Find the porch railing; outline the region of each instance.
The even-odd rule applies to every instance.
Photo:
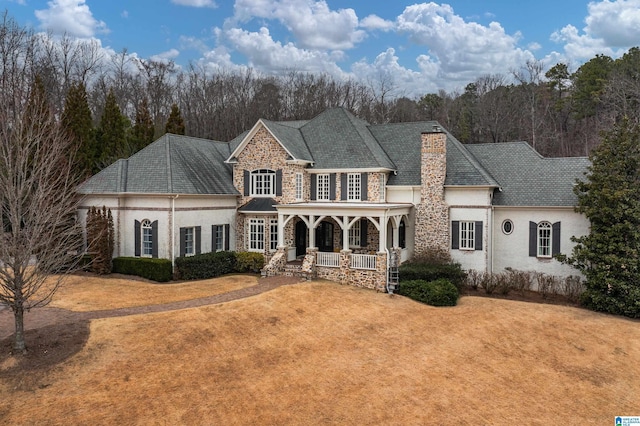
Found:
[[[351,268],[355,269],[359,269],[376,270],[376,260],[377,256],[375,255],[355,254],[351,254]]]
[[[335,267],[339,267],[340,253],[324,252],[317,252],[317,258],[316,262],[317,266]]]

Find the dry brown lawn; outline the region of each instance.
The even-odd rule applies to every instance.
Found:
[[[383,424],[396,425],[604,425],[613,424],[614,415],[640,415],[640,323],[570,307],[464,296],[455,308],[434,308],[403,298],[326,282],[313,282],[286,286],[249,298],[200,308],[91,321],[86,345],[78,352],[52,368],[30,371],[28,378],[9,373],[19,362],[10,357],[0,358],[0,424],[172,425],[176,424],[239,425]],[[75,300],[72,290],[66,297]]]
[[[134,307],[159,304],[194,299],[223,293],[243,288],[257,284],[257,276],[243,275],[230,275],[219,278],[191,282],[175,283],[157,283],[141,279],[134,280],[129,277],[115,274],[105,277],[100,277],[90,274],[70,275],[56,293],[50,306],[81,312]]]

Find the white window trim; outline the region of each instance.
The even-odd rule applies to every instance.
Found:
[[[225,245],[225,225],[216,225],[216,229],[215,242],[215,246],[211,249],[216,252],[224,251]],[[222,247],[218,248],[218,242],[221,242],[220,246]]]
[[[151,258],[153,255],[153,231],[150,219],[145,219],[141,221],[140,229],[141,235],[141,249],[140,253],[141,257],[146,257]],[[148,240],[145,237],[148,232]]]
[[[185,227],[184,230],[184,234],[185,242],[184,240],[185,257],[187,257],[195,255],[196,237],[195,227]],[[190,234],[191,238],[189,241],[189,235]]]
[[[316,178],[316,200],[321,201],[330,201],[330,174],[318,174]]]
[[[551,222],[544,221],[539,223],[537,227],[536,238],[536,249],[537,257],[542,258],[552,258],[552,252],[553,230]],[[548,233],[548,236],[543,234]]]
[[[278,219],[270,219],[269,224],[270,224],[269,231],[269,248],[271,252],[275,251],[277,250],[278,240]]]
[[[260,170],[255,170],[250,173],[250,196],[255,197],[271,197],[275,196],[276,190],[276,171],[269,169],[258,169]]]
[[[247,243],[246,241],[247,250],[251,252],[264,252],[265,242],[265,219],[251,218],[247,220]]]
[[[361,187],[361,173],[348,173],[347,178],[347,201],[361,201],[362,188]]]
[[[459,250],[475,250],[475,221],[459,221]]]
[[[295,176],[295,197],[296,201],[302,201],[303,199],[303,193],[304,181],[303,174],[301,173],[296,173]]]
[[[349,230],[349,248],[361,248],[361,224],[360,219],[353,224]]]

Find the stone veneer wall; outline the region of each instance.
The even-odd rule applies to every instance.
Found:
[[[343,284],[372,289],[383,292],[386,291],[386,281],[387,277],[386,260],[387,256],[385,252],[378,252],[376,262],[376,270],[372,270],[350,269],[350,260],[351,250],[342,250],[340,253],[339,267],[315,267],[315,272],[318,278],[323,278]]]
[[[419,255],[449,251],[449,210],[444,200],[444,185],[446,174],[446,134],[442,132],[435,132],[431,133],[422,133],[421,138],[421,201],[416,207],[415,254]]]

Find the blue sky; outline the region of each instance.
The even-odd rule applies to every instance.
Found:
[[[399,93],[414,96],[443,89],[450,91],[462,90],[467,83],[487,74],[509,74],[523,66],[529,60],[541,60],[548,67],[560,62],[568,63],[572,71],[598,53],[618,57],[631,47],[640,45],[640,0],[533,0],[453,0],[446,3],[405,1],[335,0],[0,0],[0,9],[5,9],[20,23],[36,30],[98,40],[106,58],[126,48],[129,54],[139,58],[174,61],[184,67],[190,63],[199,64],[207,69],[242,70],[250,67],[265,74],[277,74],[292,70],[329,73],[333,77],[373,82],[384,76],[391,78]]]

